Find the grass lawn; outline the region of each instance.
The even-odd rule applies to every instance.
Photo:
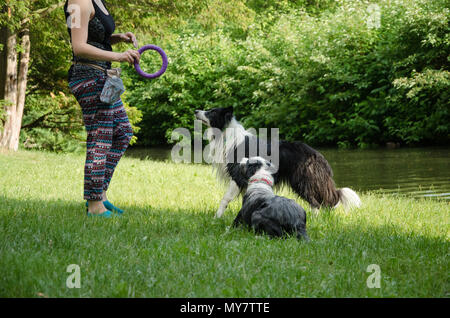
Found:
[[[308,212],[307,227],[311,243],[300,242],[293,238],[283,240],[257,236],[246,230],[228,228],[240,207],[240,199],[233,202],[221,220],[212,218],[225,188],[217,183],[210,166],[179,164],[124,158],[119,165],[109,191],[110,200],[126,210],[126,216],[114,219],[86,218],[82,197],[84,156],[21,151],[13,154],[0,154],[0,297],[197,297],[449,297],[449,229],[450,211],[448,202],[428,199],[421,200],[365,193],[361,195],[364,207],[347,215],[339,210],[312,215],[308,205],[298,200]],[[67,268],[70,264],[79,264],[81,271],[81,289],[66,288]],[[371,273],[366,270],[371,263],[379,265],[381,272],[381,288],[368,288],[366,282]],[[294,198],[286,189],[282,194]]]

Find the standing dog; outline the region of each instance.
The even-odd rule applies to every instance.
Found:
[[[332,170],[327,161],[318,151],[301,142],[280,141],[278,149],[270,149],[271,143],[266,141],[268,152],[279,151],[278,170],[274,175],[274,184],[288,185],[302,198],[308,202],[314,210],[323,206],[333,208],[342,203],[345,210],[362,205],[360,199],[354,191],[348,188],[337,189],[333,180]],[[217,136],[212,130],[208,131],[208,135],[210,150],[213,166],[217,171],[219,178],[225,181],[229,181],[229,187],[223,198],[215,217],[221,217],[230,202],[238,196],[247,186],[247,181],[242,176],[239,170],[239,162],[245,157],[261,156],[268,160],[267,154],[260,153],[258,149],[256,154],[250,154],[248,148],[260,144],[259,138],[247,131],[235,118],[233,114],[233,107],[227,108],[217,108],[206,111],[202,110],[195,110],[195,117],[209,127],[221,133]]]
[[[286,234],[293,234],[299,239],[303,238],[309,240],[306,230],[306,213],[304,209],[293,200],[274,195],[272,188],[274,181],[272,174],[275,171],[272,164],[263,158],[257,157],[253,157],[249,159],[245,158],[240,162],[240,169],[243,176],[248,182],[247,191],[243,198],[243,202],[242,207],[232,225],[236,227],[240,224],[245,224],[252,227],[257,232],[263,232],[273,237],[280,237]]]

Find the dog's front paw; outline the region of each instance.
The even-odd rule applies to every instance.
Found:
[[[215,215],[214,218],[217,218],[215,219],[220,218],[221,218],[223,214],[223,211],[219,210],[218,210]]]

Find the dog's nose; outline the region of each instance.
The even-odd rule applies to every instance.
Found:
[[[201,111],[199,110],[195,110],[195,114],[199,113]]]

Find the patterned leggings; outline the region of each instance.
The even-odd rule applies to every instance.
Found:
[[[106,104],[100,101],[100,96],[107,77],[103,74],[102,76],[69,82],[69,87],[76,98],[82,109],[83,116],[83,120],[87,133],[87,149],[85,167],[84,190],[84,200],[98,201],[102,200],[102,193],[107,190],[115,169],[119,161],[126,150],[133,135],[133,132],[126,112],[123,104],[120,99],[114,104]]]

